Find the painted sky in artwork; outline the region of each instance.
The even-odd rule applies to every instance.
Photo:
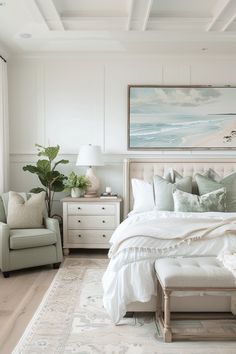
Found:
[[[206,114],[235,113],[236,90],[229,88],[183,88],[137,88],[133,87],[130,92],[131,102],[131,114],[135,120],[135,116],[139,114],[153,115],[159,113],[166,113],[201,114]]]

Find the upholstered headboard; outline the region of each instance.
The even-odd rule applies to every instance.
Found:
[[[147,159],[128,159],[124,160],[124,194],[124,216],[125,218],[131,209],[132,211],[133,201],[131,183],[131,179],[134,178],[142,179],[151,182],[154,175],[157,174],[163,176],[166,170],[172,168],[184,176],[194,176],[197,172],[201,173],[205,171],[210,168],[214,169],[222,178],[233,172],[236,172],[236,159],[231,158],[223,159],[222,158],[218,159],[214,158],[215,159],[182,159],[178,158],[174,159],[146,158]]]

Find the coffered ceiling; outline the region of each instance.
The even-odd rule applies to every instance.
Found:
[[[74,52],[110,52],[171,53],[175,54],[194,53],[204,53],[236,54],[236,0],[8,0],[0,1],[0,41],[12,51],[17,53],[65,51]]]

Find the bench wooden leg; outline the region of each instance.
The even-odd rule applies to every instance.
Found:
[[[164,341],[167,342],[172,342],[172,336],[170,318],[170,296],[171,292],[166,290],[164,290]]]
[[[158,280],[157,283],[157,305],[156,318],[158,321],[158,318],[162,317],[162,289],[160,284]]]

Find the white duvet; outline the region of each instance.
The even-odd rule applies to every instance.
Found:
[[[154,270],[154,262],[158,257],[169,256],[217,256],[223,252],[236,252],[236,213],[193,213],[171,212],[159,212],[155,210],[151,212],[135,214],[126,219],[115,231],[110,241],[111,245],[109,256],[111,259],[103,278],[104,298],[103,297],[104,306],[114,322],[118,323],[125,314],[126,310],[128,304],[136,301],[147,302],[150,300],[152,295],[156,295],[156,286]]]

